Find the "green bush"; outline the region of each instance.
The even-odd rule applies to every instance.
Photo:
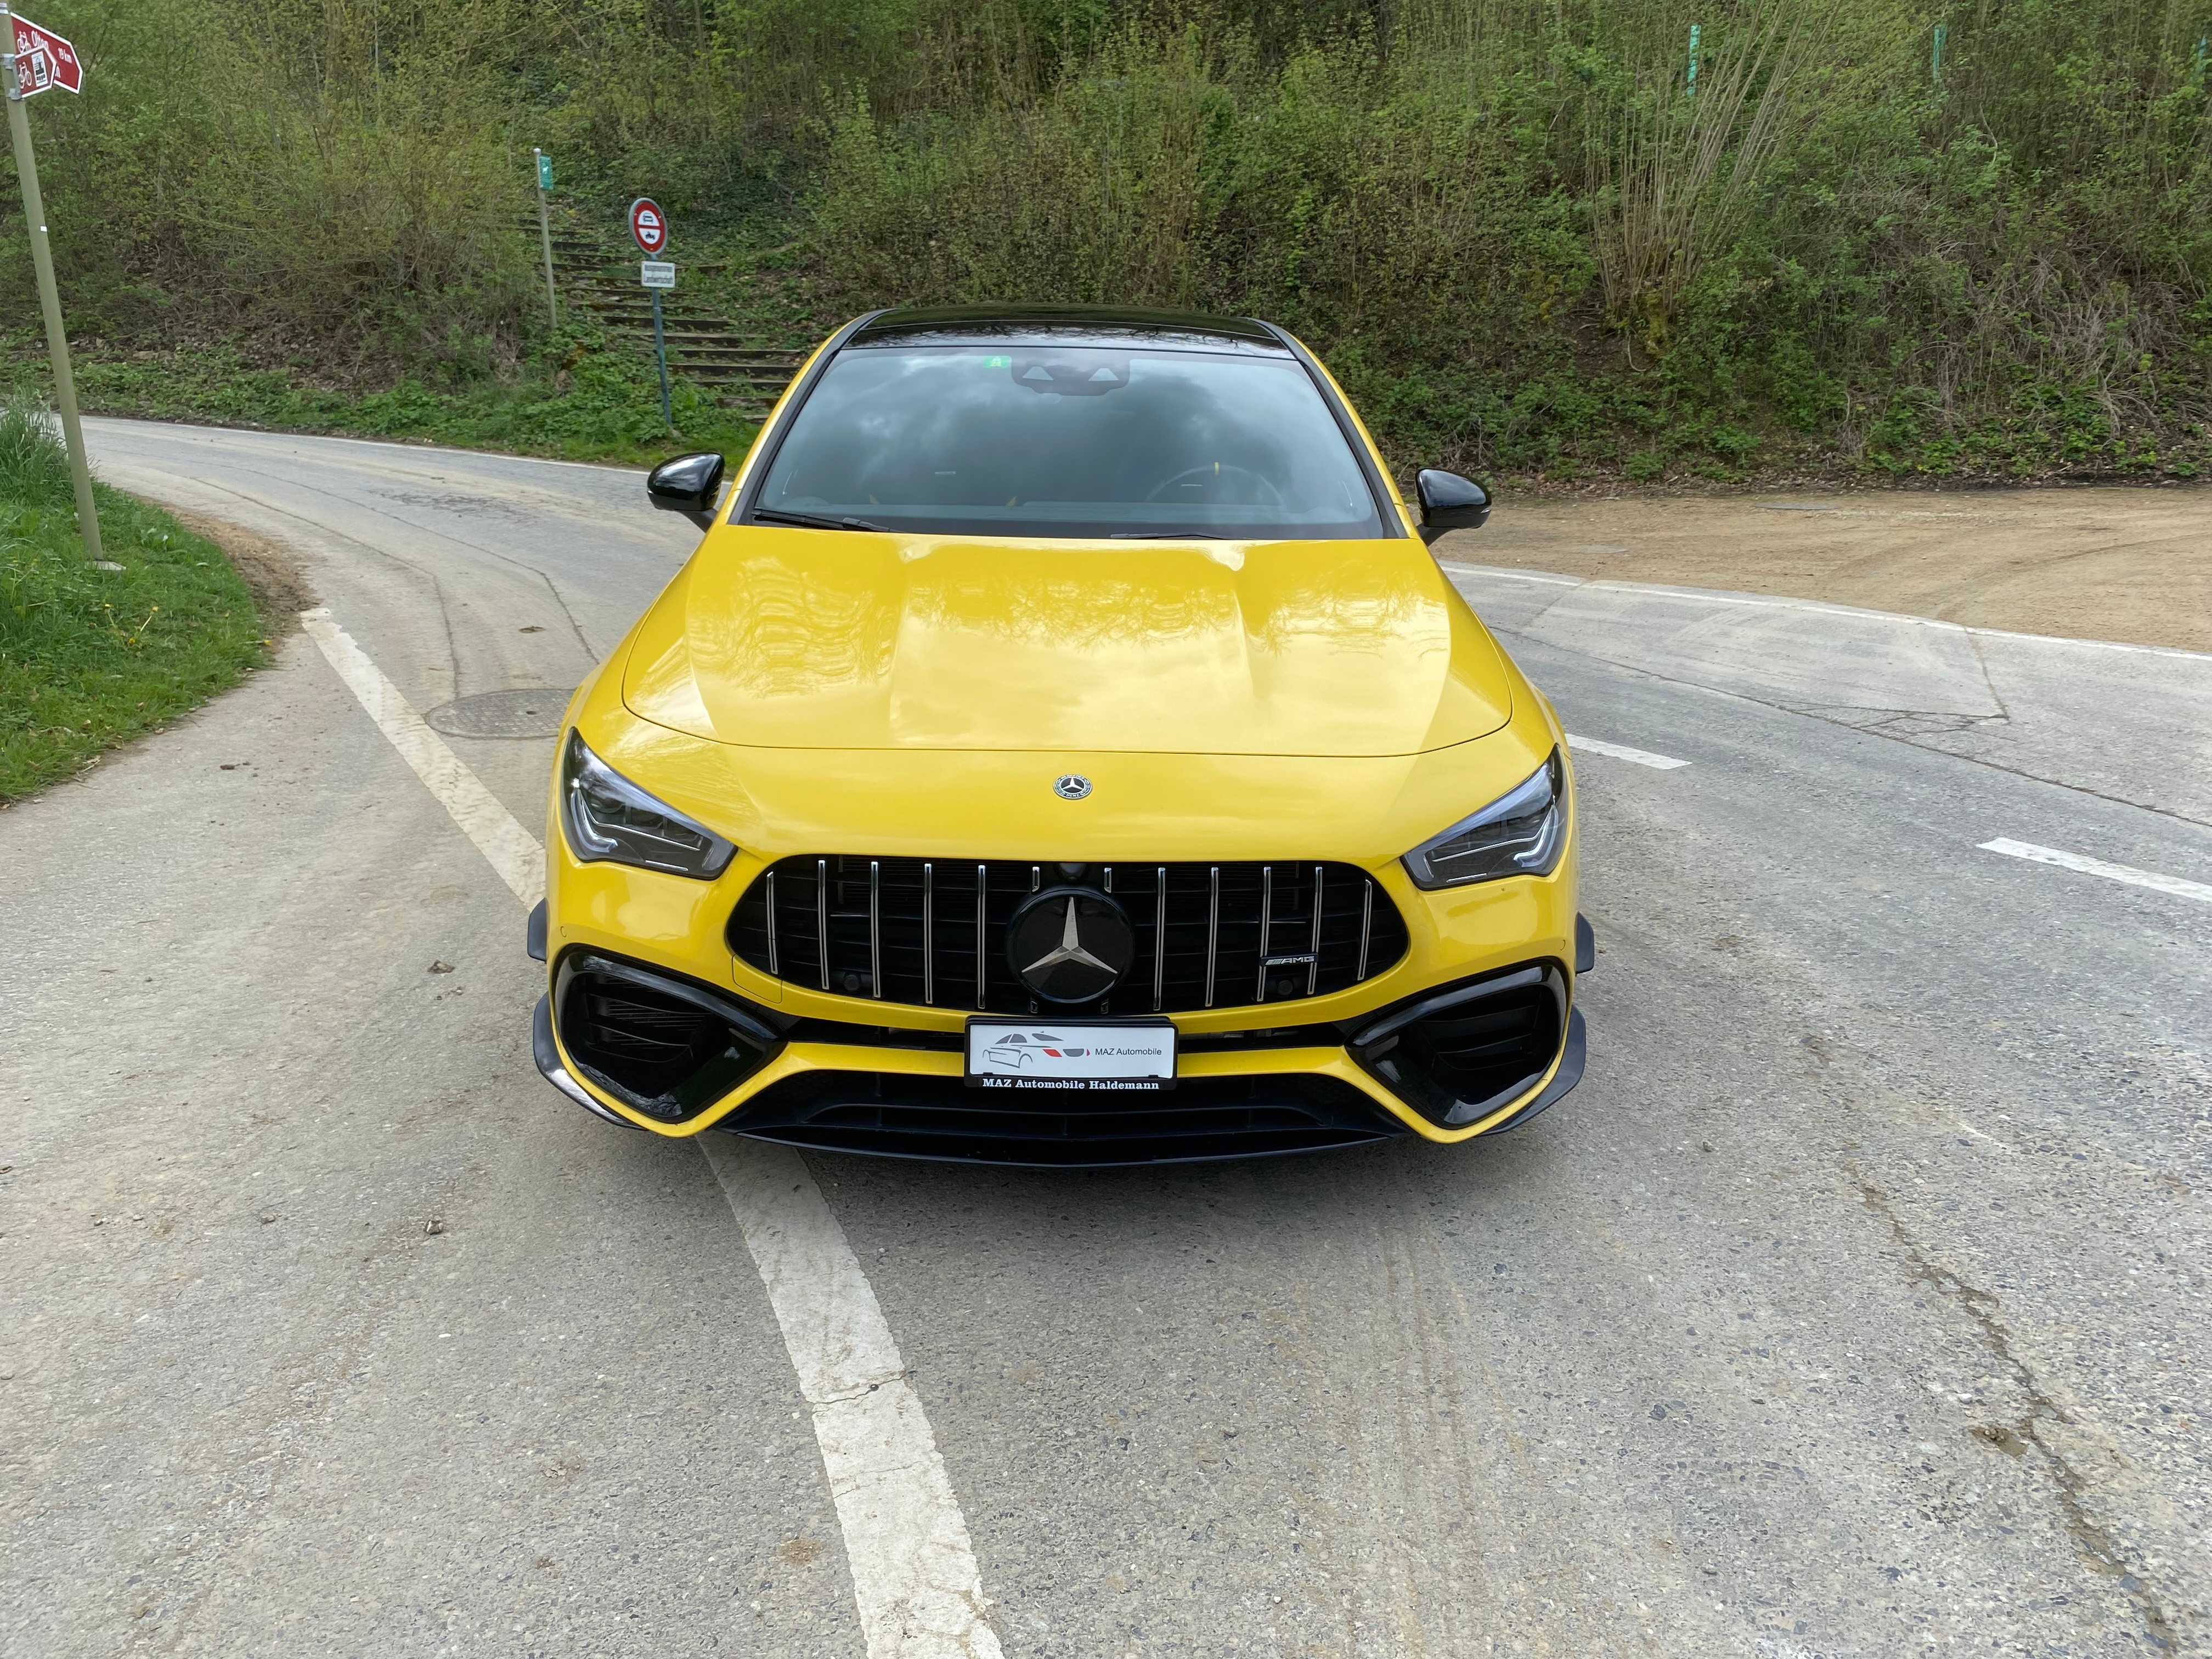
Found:
[[[1259,313],[1296,328],[1344,379],[1398,460],[1574,477],[1656,463],[1669,475],[1820,468],[1887,474],[2186,476],[2212,452],[2212,129],[2201,41],[2212,34],[2212,0],[2039,0],[2006,6],[1889,0],[81,0],[70,24],[94,69],[83,99],[35,106],[68,300],[78,334],[279,376],[276,388],[216,376],[209,395],[346,409],[397,430],[427,429],[428,399],[488,441],[624,446],[648,441],[590,374],[549,368],[534,281],[529,148],[555,149],[564,215],[614,236],[630,196],[654,192],[676,213],[688,288],[781,333],[896,301],[1024,300],[1132,302]],[[34,325],[21,238],[0,236],[0,328]],[[545,405],[561,391],[584,404],[572,419]]]

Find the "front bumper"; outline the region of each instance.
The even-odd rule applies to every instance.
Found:
[[[1529,963],[1436,988],[1342,1023],[1188,1034],[1178,1058],[1176,1089],[1161,1097],[1007,1095],[965,1086],[960,1030],[864,1025],[797,1017],[635,960],[582,946],[562,951],[551,965],[552,988],[535,1009],[533,1052],[542,1075],[565,1096],[607,1121],[672,1136],[715,1128],[808,1148],[1037,1167],[1105,1166],[1280,1155],[1366,1145],[1413,1135],[1448,1143],[1517,1127],[1548,1108],[1579,1081],[1586,1053],[1583,1015],[1571,1005],[1573,972],[1556,959]]]
[[[741,850],[718,878],[706,881],[574,857],[556,810],[548,812],[546,915],[532,927],[551,980],[538,1061],[551,1082],[602,1115],[667,1137],[716,1128],[808,1146],[1046,1166],[1279,1154],[1407,1137],[1453,1144],[1528,1121],[1575,1085],[1584,1052],[1574,988],[1591,955],[1577,913],[1576,824],[1553,872],[1432,891],[1415,888],[1395,851],[1521,777],[1560,741],[1555,720],[1533,695],[1514,729],[1482,743],[1415,756],[1353,760],[1110,755],[1054,757],[1047,769],[1080,770],[1099,786],[1078,817],[1054,817],[1036,803],[1067,807],[1036,783],[1037,757],[959,751],[840,755],[833,765],[798,751],[735,750],[585,710],[579,726],[611,764],[627,765],[673,805],[726,832]],[[1178,1030],[1177,1088],[1167,1095],[1012,1096],[963,1086],[963,1030],[981,993],[917,1005],[894,973],[829,988],[749,959],[736,921],[749,890],[791,855],[847,847],[854,824],[878,824],[860,845],[867,860],[966,859],[1033,860],[1039,852],[1098,866],[1279,860],[1293,846],[1304,861],[1349,866],[1389,900],[1405,929],[1371,976],[1309,975],[1306,993],[1219,1007],[1158,1001]],[[864,890],[872,951],[877,922],[872,877]]]

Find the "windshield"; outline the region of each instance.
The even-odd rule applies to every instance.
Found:
[[[1036,337],[997,346],[871,347],[846,350],[832,362],[799,411],[753,506],[755,510],[927,532],[1067,538],[1204,536],[1240,539],[1365,538],[1388,534],[1357,459],[1312,380],[1296,359],[1114,346],[1070,346]]]

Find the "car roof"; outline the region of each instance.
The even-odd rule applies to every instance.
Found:
[[[1033,305],[980,305],[960,307],[896,309],[880,313],[863,322],[846,341],[847,349],[890,345],[1000,344],[1027,340],[1064,345],[1128,345],[1242,354],[1290,355],[1288,344],[1267,325],[1253,319],[1127,307]]]

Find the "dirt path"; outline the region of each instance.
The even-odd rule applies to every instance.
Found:
[[[2027,633],[2160,645],[2212,653],[2212,488],[2064,488],[1963,492],[1896,491],[1697,498],[1641,497],[1588,501],[1503,499],[1488,527],[1446,538],[1437,550],[1447,560],[1580,575],[1800,597]]]

